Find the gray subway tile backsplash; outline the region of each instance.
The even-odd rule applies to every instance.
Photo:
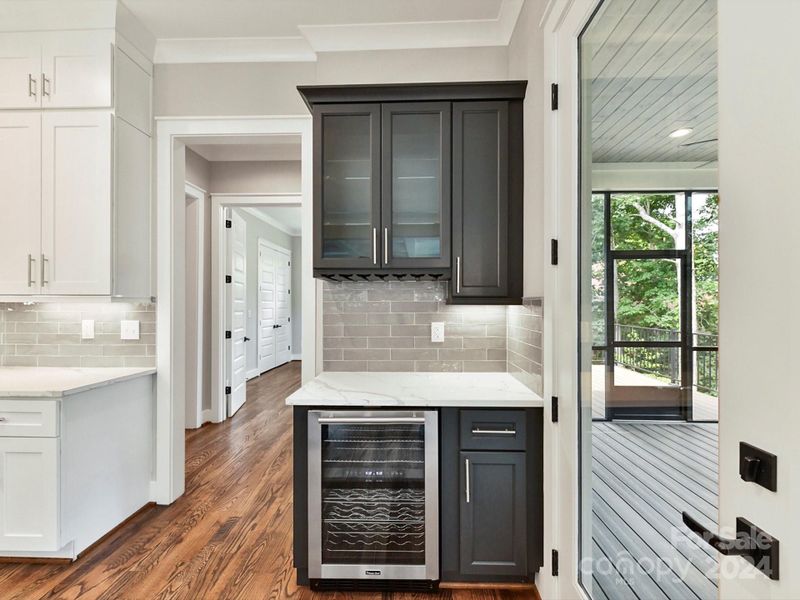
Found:
[[[155,367],[156,322],[155,304],[110,303],[0,303],[0,366],[91,367]],[[140,340],[120,340],[120,321],[124,319],[140,321]],[[95,339],[81,340],[81,322],[84,318],[95,320]]]
[[[525,299],[523,306],[458,306],[446,304],[446,284],[437,282],[324,282],[323,291],[323,371],[509,372],[541,394],[542,368],[541,336],[542,328],[542,299]],[[432,322],[445,322],[445,340],[441,343],[430,342],[430,326]]]

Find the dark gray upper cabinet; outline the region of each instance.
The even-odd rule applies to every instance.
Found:
[[[449,302],[465,304],[506,304],[522,302],[522,160],[522,107],[526,81],[462,83],[331,86],[299,86],[299,90],[314,116],[314,275],[320,277],[357,280],[393,277],[421,277],[450,281]]]
[[[314,223],[314,266],[321,268],[375,268],[379,267],[378,244],[378,232],[380,225],[380,104],[348,105],[321,105],[314,109]]]
[[[382,210],[383,266],[391,268],[450,267],[450,166],[450,103],[395,103],[382,105]]]
[[[453,106],[453,227],[454,281],[451,285],[451,299],[454,303],[519,302],[522,295],[522,228],[521,147],[521,124],[511,123],[520,118],[521,105],[505,101],[488,102],[456,102]]]
[[[522,452],[495,452],[461,451],[462,473],[461,477],[463,493],[461,497],[460,524],[460,571],[462,575],[503,576],[515,576],[524,577],[528,571],[527,559],[526,492],[526,455]]]

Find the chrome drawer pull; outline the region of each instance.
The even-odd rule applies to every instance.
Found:
[[[465,459],[465,495],[466,503],[470,503],[470,470],[469,459]]]
[[[471,430],[473,435],[516,435],[516,430],[494,430],[475,428]]]

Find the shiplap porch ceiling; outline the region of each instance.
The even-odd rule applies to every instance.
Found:
[[[595,163],[711,162],[717,160],[717,142],[697,143],[717,138],[717,47],[716,0],[606,0],[584,35],[582,42],[585,78],[590,80],[592,105],[592,158]],[[692,134],[675,140],[668,135],[679,128],[692,128]]]

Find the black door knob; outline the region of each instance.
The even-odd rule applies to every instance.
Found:
[[[761,459],[753,456],[745,456],[743,459],[743,469],[741,476],[744,481],[750,482],[754,482],[757,480],[761,463]]]
[[[246,336],[244,338],[245,343],[246,342],[250,341],[250,338]]]

